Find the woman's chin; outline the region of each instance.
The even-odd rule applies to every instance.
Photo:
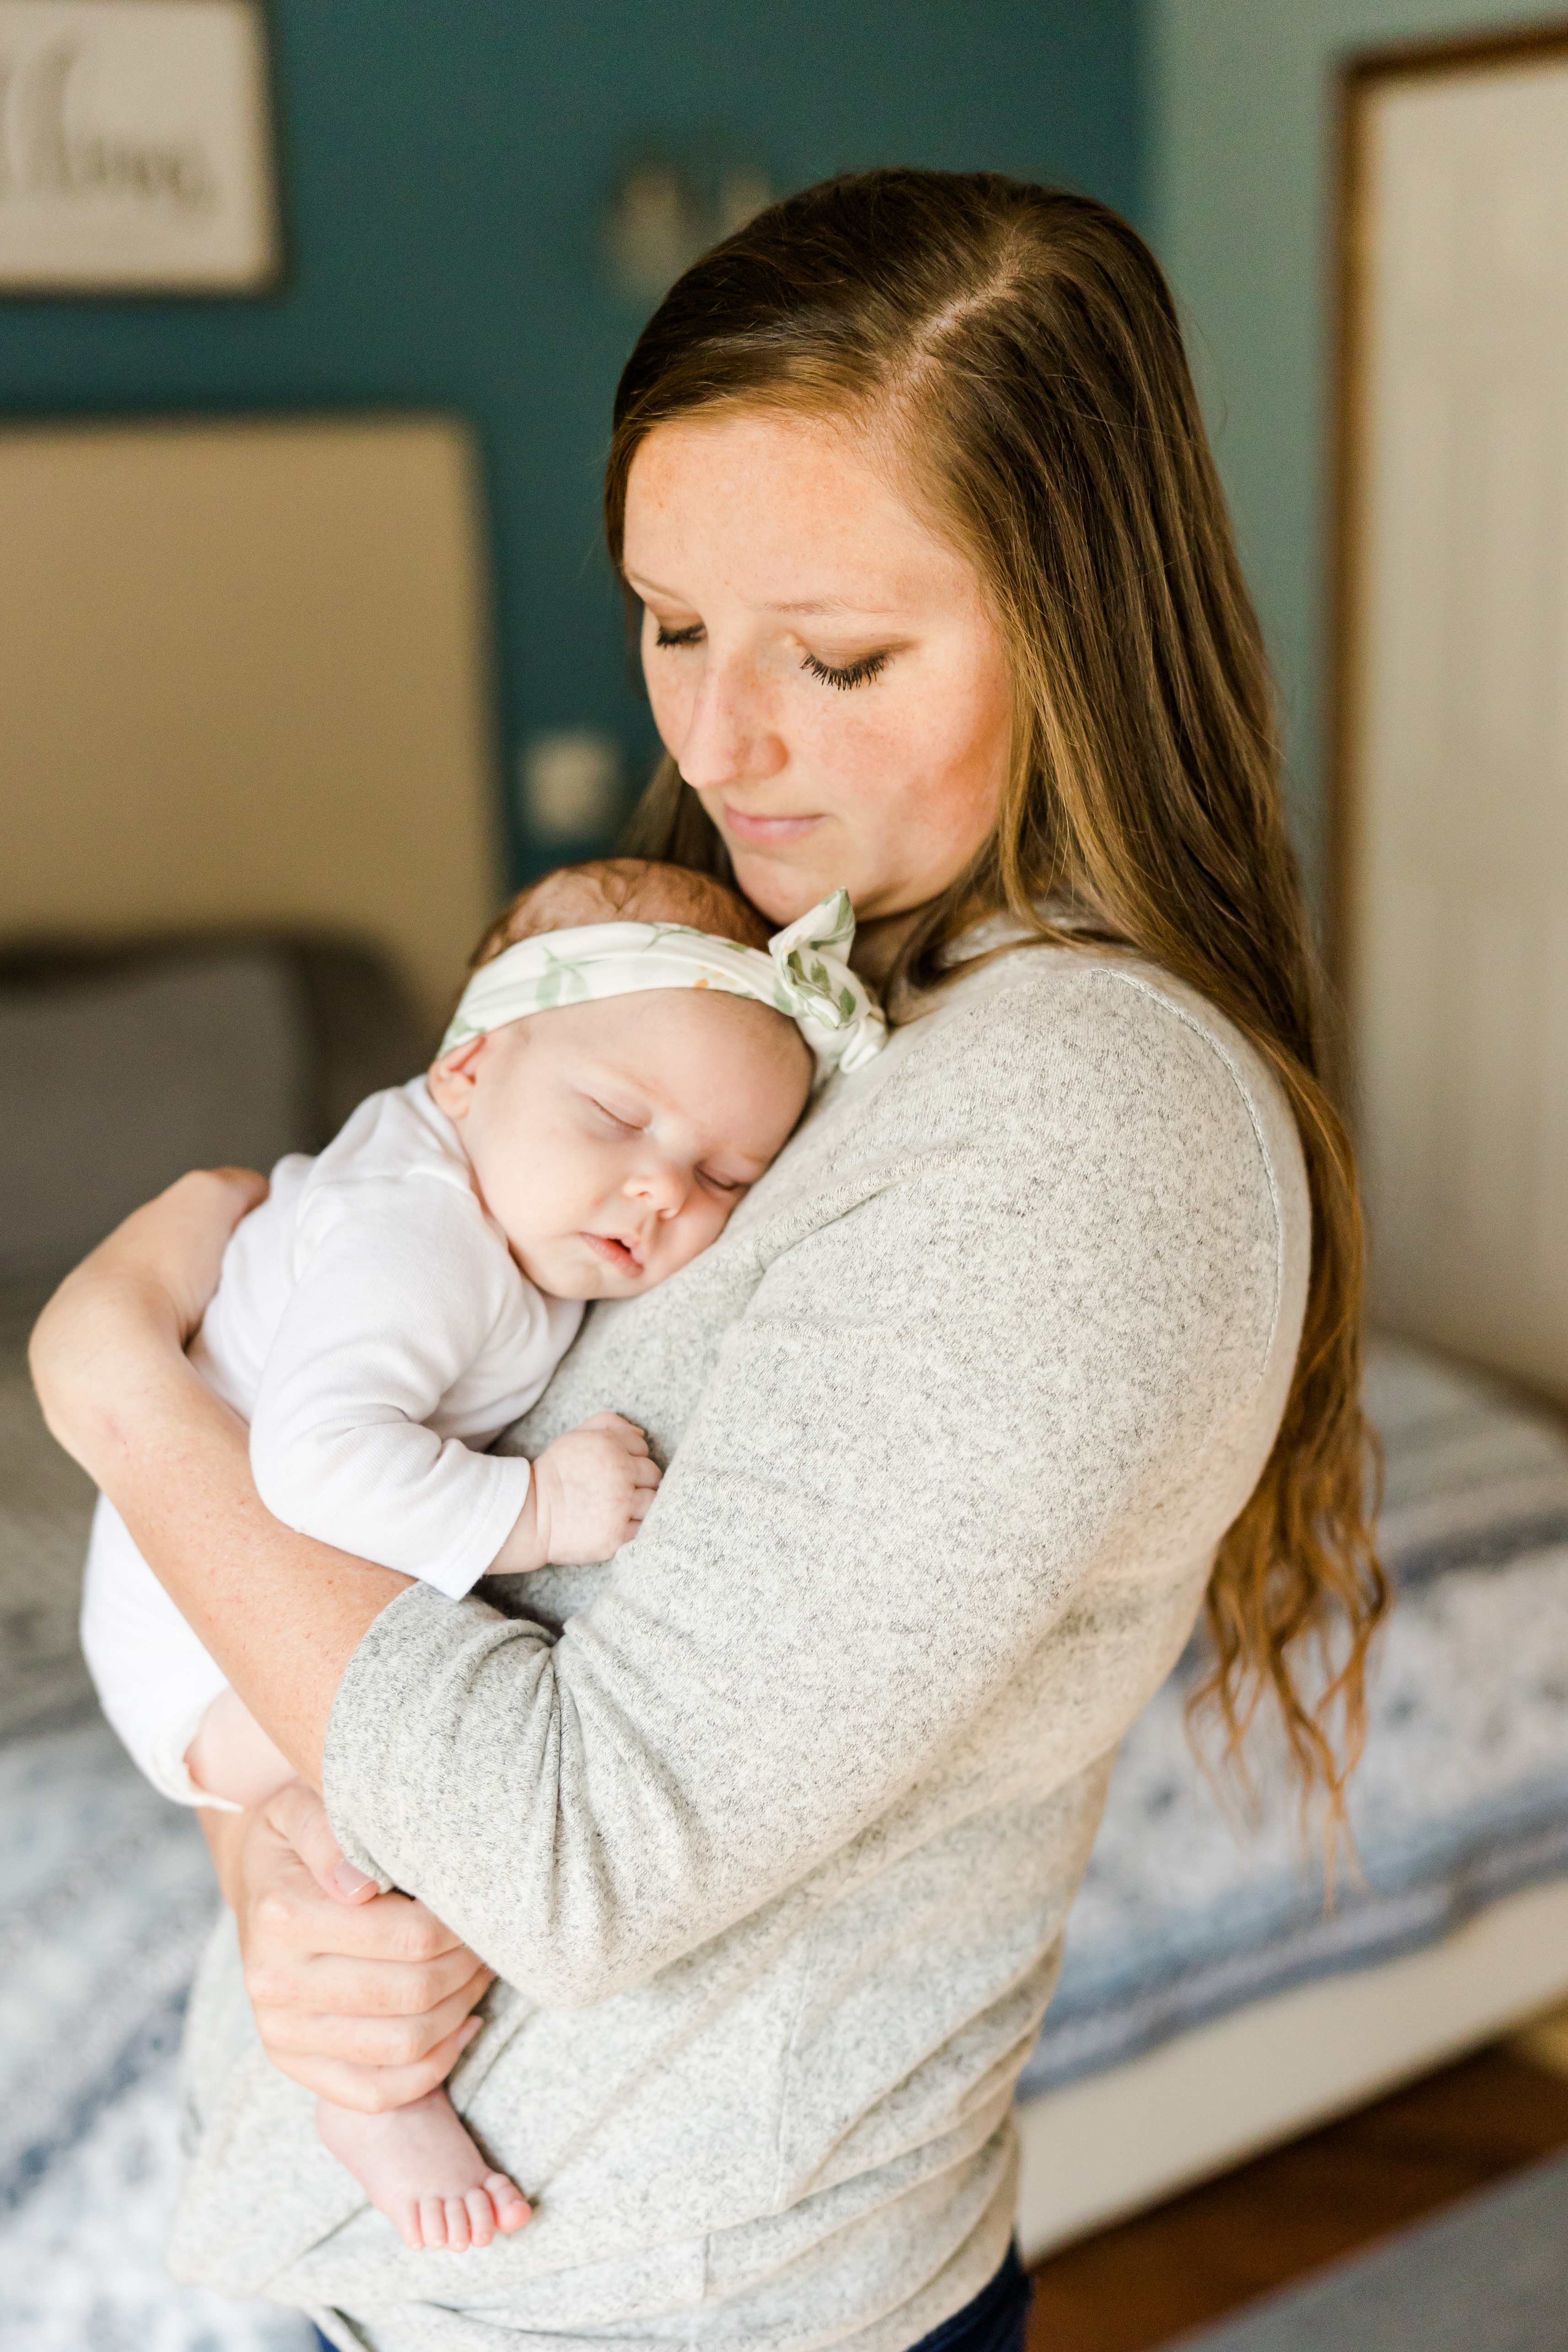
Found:
[[[730,844],[731,857],[738,887],[763,918],[782,929],[810,910],[832,891],[845,885],[847,878],[842,873],[812,872],[792,867],[775,858]]]

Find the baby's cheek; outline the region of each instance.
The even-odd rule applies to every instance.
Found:
[[[688,1210],[674,1238],[678,1254],[671,1266],[671,1272],[689,1263],[714,1242],[722,1232],[736,1203],[723,1203],[714,1201]]]

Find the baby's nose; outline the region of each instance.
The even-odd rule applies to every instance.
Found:
[[[686,1172],[667,1162],[658,1161],[647,1164],[631,1181],[629,1188],[634,1197],[643,1199],[662,1218],[673,1217],[683,1207],[689,1189],[689,1179]]]

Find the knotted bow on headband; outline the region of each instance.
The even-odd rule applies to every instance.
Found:
[[[534,935],[508,948],[473,973],[441,1045],[443,1055],[470,1039],[534,1013],[589,1000],[668,988],[709,988],[758,1001],[795,1019],[816,1057],[818,1084],[833,1069],[856,1070],[879,1053],[888,1037],[882,1011],[846,961],[856,929],[848,892],[840,888],[772,939],[765,952],[681,925],[635,922],[597,925]]]

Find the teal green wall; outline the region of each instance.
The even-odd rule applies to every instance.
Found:
[[[1249,576],[1259,602],[1284,699],[1292,791],[1302,847],[1314,880],[1321,877],[1325,709],[1324,706],[1334,81],[1339,59],[1360,49],[1506,25],[1562,21],[1563,6],[1532,7],[1517,0],[1151,0],[1147,23],[1150,224],[1182,305]]]
[[[900,161],[1058,178],[1139,210],[1138,0],[276,0],[284,175],[292,261],[285,291],[266,302],[0,303],[0,409],[26,413],[261,409],[387,404],[458,409],[479,427],[492,499],[504,743],[549,726],[605,725],[640,761],[653,737],[626,678],[617,612],[597,542],[597,483],[614,383],[639,322],[606,287],[596,242],[604,197],[629,147],[651,140],[679,162],[684,142],[731,141],[789,188],[844,167]]]

